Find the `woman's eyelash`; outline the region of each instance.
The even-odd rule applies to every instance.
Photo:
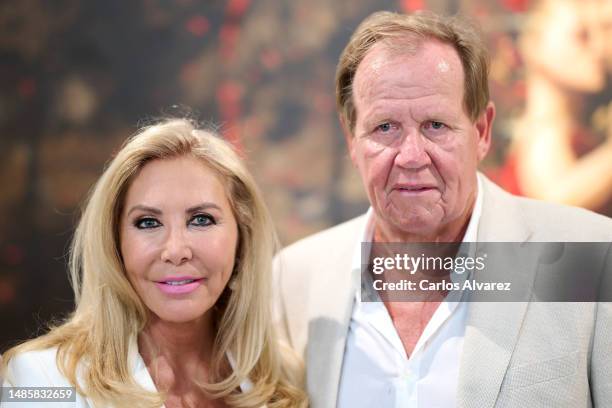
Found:
[[[140,229],[146,229],[155,228],[161,225],[159,221],[156,219],[152,217],[143,217],[138,219],[134,221],[134,226]]]
[[[217,223],[214,217],[209,214],[196,214],[191,218],[190,223],[197,221],[196,224],[199,225],[213,225]]]
[[[188,220],[188,224],[194,224],[197,226],[204,226],[213,225],[217,224],[217,220],[213,216],[209,214],[195,214]],[[150,217],[143,217],[135,220],[133,224],[136,228],[141,229],[149,229],[156,228],[162,225],[156,218]]]

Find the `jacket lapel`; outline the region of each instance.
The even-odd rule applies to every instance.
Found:
[[[138,349],[137,338],[136,336],[132,336],[129,342],[128,349],[128,365],[133,378],[138,385],[151,392],[157,392],[156,387],[142,358],[139,353]],[[86,398],[87,407],[97,407],[90,398]],[[108,405],[103,408],[112,408]],[[162,405],[162,408],[166,407]]]
[[[128,353],[128,359],[134,380],[142,387],[149,391],[157,392],[157,389],[142,357],[139,352],[138,347],[137,338],[133,337],[130,342]]]
[[[458,406],[464,408],[472,407],[485,408],[494,406],[498,395],[518,337],[530,296],[537,262],[536,256],[525,256],[525,251],[521,251],[523,258],[518,269],[516,255],[504,249],[506,253],[499,256],[507,257],[507,261],[496,262],[493,279],[499,282],[504,281],[503,277],[512,276],[512,291],[520,290],[522,294],[518,302],[478,302],[476,297],[468,306],[468,313],[458,381]],[[481,175],[483,182],[483,210],[479,226],[478,235],[479,246],[491,242],[526,242],[532,233],[523,221],[518,207],[507,194]]]
[[[308,364],[307,384],[313,407],[331,407],[336,405],[337,396],[346,342],[355,295],[359,282],[359,271],[351,271],[353,252],[361,237],[359,236],[363,222],[354,222],[355,228],[350,228],[341,239],[345,242],[338,242],[335,248],[322,248],[321,258],[326,260],[320,263],[320,269],[312,277],[311,286],[313,301],[309,303],[309,315],[308,342],[306,352],[306,360]],[[364,222],[366,217],[360,217]]]

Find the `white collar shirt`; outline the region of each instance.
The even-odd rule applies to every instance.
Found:
[[[450,296],[438,306],[417,342],[412,354],[408,357],[398,333],[383,302],[361,302],[359,288],[355,298],[345,349],[337,403],[338,408],[378,407],[383,408],[414,408],[418,407],[435,408],[455,407],[460,358],[462,352],[468,304],[464,301],[449,301]],[[471,217],[462,242],[477,242],[477,230],[482,208],[482,183],[478,175],[477,185],[478,191]],[[373,237],[373,215],[370,207],[362,232],[363,242],[371,242]],[[357,244],[354,252],[352,265],[353,273],[361,268],[361,245]],[[464,294],[460,293],[455,299],[460,300]]]

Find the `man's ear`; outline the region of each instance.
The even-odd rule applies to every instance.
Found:
[[[342,115],[340,115],[339,118],[343,134],[351,160],[354,166],[356,164],[355,160],[354,145],[354,136],[350,128],[350,126]]]
[[[483,113],[480,115],[475,124],[478,135],[477,134],[478,140],[477,153],[478,161],[482,161],[489,151],[491,144],[491,138],[493,123],[496,112],[494,102],[489,101]]]

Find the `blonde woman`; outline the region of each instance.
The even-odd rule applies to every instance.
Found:
[[[51,387],[76,386],[78,407],[306,407],[298,364],[289,363],[290,353],[277,342],[270,320],[270,281],[271,259],[276,246],[275,234],[267,211],[254,181],[237,155],[227,143],[211,133],[197,129],[190,120],[171,119],[144,129],[127,142],[108,166],[92,191],[73,239],[70,256],[70,272],[76,299],[76,309],[69,319],[46,334],[7,351],[3,359],[4,385],[8,387],[39,386]]]

